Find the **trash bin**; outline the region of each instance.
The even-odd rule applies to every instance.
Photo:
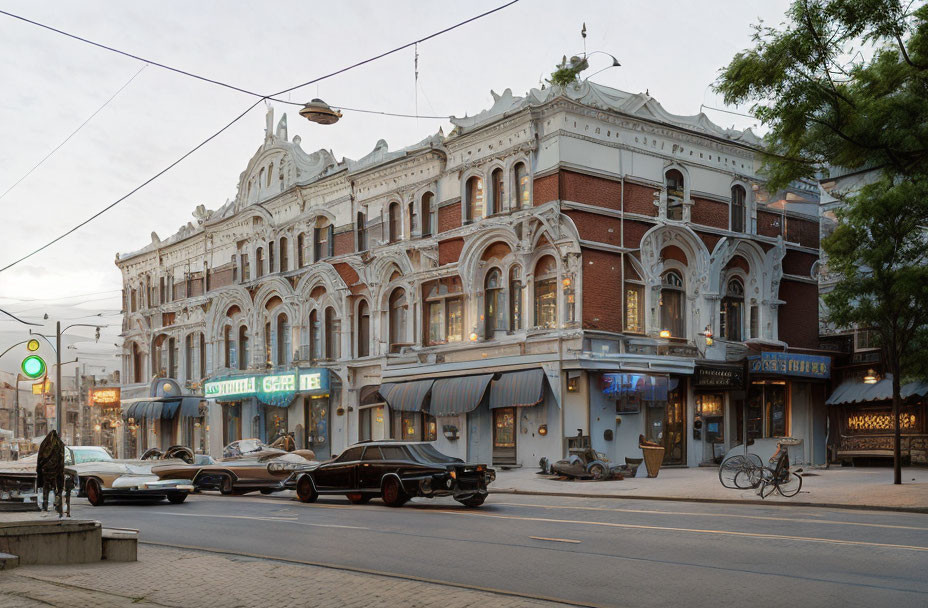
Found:
[[[644,461],[648,474],[649,479],[657,477],[659,471],[663,460],[665,449],[664,447],[640,446],[644,457]]]

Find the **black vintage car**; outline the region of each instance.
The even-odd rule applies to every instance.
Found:
[[[453,496],[455,500],[469,507],[481,506],[487,495],[487,485],[495,479],[495,471],[482,464],[468,464],[459,459],[442,454],[426,442],[372,441],[359,443],[348,448],[336,458],[321,464],[312,470],[295,472],[285,483],[285,487],[295,488],[300,502],[314,502],[321,494],[345,494],[353,504],[363,504],[378,496],[390,507],[400,507],[413,497]]]

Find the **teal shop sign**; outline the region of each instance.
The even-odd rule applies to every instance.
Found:
[[[794,376],[824,379],[830,378],[831,372],[831,357],[777,352],[763,352],[760,356],[748,356],[749,369],[750,373],[770,373]]]
[[[329,392],[329,382],[328,369],[303,369],[296,371],[277,374],[223,378],[207,381],[204,386],[205,398],[228,401],[251,397],[255,397],[262,402],[273,406],[284,407],[288,406],[297,394],[323,395]]]

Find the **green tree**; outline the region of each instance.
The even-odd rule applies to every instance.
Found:
[[[896,0],[795,0],[780,26],[755,25],[754,47],[738,53],[722,72],[715,86],[729,104],[752,103],[752,111],[769,129],[763,167],[773,189],[799,178],[814,178],[829,174],[830,169],[869,171],[868,184],[846,196],[838,227],[823,243],[829,271],[838,275],[838,285],[825,298],[831,320],[841,326],[874,327],[878,332],[885,365],[893,375],[894,447],[894,483],[901,483],[899,422],[900,386],[904,377],[925,372],[928,340],[928,6],[923,2],[900,2]]]

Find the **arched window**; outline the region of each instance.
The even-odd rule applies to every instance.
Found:
[[[309,319],[310,342],[311,348],[311,358],[314,360],[321,360],[323,352],[322,347],[323,340],[322,331],[319,320],[319,315],[318,311],[314,309],[310,314]]]
[[[422,196],[421,203],[421,213],[422,223],[421,232],[422,236],[430,236],[432,233],[432,203],[434,196],[432,192],[427,192]]]
[[[667,218],[673,220],[683,220],[683,203],[685,195],[685,187],[683,174],[678,169],[670,169],[665,174],[665,184],[667,195]]]
[[[416,205],[415,201],[411,201],[408,205],[409,232],[408,231],[409,238],[412,238],[413,233],[417,230],[417,215],[415,207]]]
[[[289,269],[289,256],[288,247],[289,243],[287,237],[282,237],[279,242],[279,268],[280,272],[287,272]]]
[[[306,245],[305,240],[305,233],[300,233],[297,238],[297,267],[302,269],[305,265],[306,258],[305,253],[305,249]]]
[[[505,293],[500,270],[496,268],[492,268],[485,278],[485,312],[484,316],[485,320],[485,339],[492,339],[496,330],[506,330],[505,307]]]
[[[328,360],[335,360],[340,357],[339,338],[339,322],[335,317],[335,309],[329,306],[325,311],[325,358]]]
[[[289,364],[291,352],[290,350],[291,338],[290,326],[288,318],[285,313],[280,313],[277,318],[276,331],[276,361],[277,365],[285,366]]]
[[[527,170],[525,164],[520,162],[515,165],[514,172],[514,176],[516,191],[516,196],[513,197],[512,204],[513,209],[518,209],[530,206],[530,182]]]
[[[268,244],[268,273],[270,274],[274,273],[276,269],[275,258],[275,242],[271,240]]]
[[[264,255],[263,248],[259,247],[256,251],[256,270],[255,274],[256,278],[261,278],[264,274]]]
[[[237,367],[236,352],[236,347],[234,338],[232,335],[230,326],[226,325],[223,331],[224,368],[233,368]]]
[[[488,211],[488,215],[499,213],[503,210],[504,180],[504,175],[502,169],[498,168],[491,173],[492,195]]]
[[[142,354],[137,344],[133,342],[131,347],[132,359],[132,375],[134,384],[143,382],[143,375]]]
[[[720,337],[732,341],[743,341],[744,297],[744,287],[740,279],[733,278],[727,282],[726,293],[722,300],[720,311]]]
[[[635,269],[630,259],[630,254],[625,254],[624,266],[625,318],[625,332],[641,334],[645,332],[644,325],[644,283]]]
[[[660,309],[661,331],[670,331],[670,337],[679,338],[685,338],[685,295],[683,279],[678,271],[672,270],[664,273],[662,277],[662,285],[660,295]]]
[[[168,349],[167,353],[168,361],[168,377],[175,379],[177,378],[177,346],[175,338],[171,337],[168,341]]]
[[[522,330],[522,289],[521,270],[519,266],[515,266],[510,269],[509,284],[509,326],[512,331]]]
[[[557,328],[557,267],[553,256],[544,256],[535,267],[534,280],[535,326],[543,328]]]
[[[325,218],[319,217],[316,222],[313,233],[314,255],[314,262],[330,257],[334,254],[334,226]]]
[[[745,223],[746,209],[745,205],[746,197],[746,191],[741,185],[734,185],[731,190],[731,230],[735,232],[745,232]]]
[[[389,242],[392,243],[399,241],[401,232],[400,229],[400,209],[399,204],[394,202],[388,206],[388,234]]]
[[[249,344],[248,331],[246,326],[243,325],[238,328],[238,342],[239,346],[238,369],[245,370],[249,368]]]
[[[465,221],[473,221],[484,217],[484,193],[483,182],[481,178],[477,176],[473,176],[467,180],[465,191]]]
[[[392,352],[398,352],[399,347],[406,344],[406,300],[405,291],[401,288],[397,288],[391,294],[389,300],[389,341]]]
[[[358,212],[356,220],[357,244],[357,251],[366,251],[368,248],[368,235],[366,227],[366,215],[362,212]]]
[[[366,301],[362,300],[359,305],[358,310],[357,333],[357,356],[362,358],[370,355],[370,310]]]

